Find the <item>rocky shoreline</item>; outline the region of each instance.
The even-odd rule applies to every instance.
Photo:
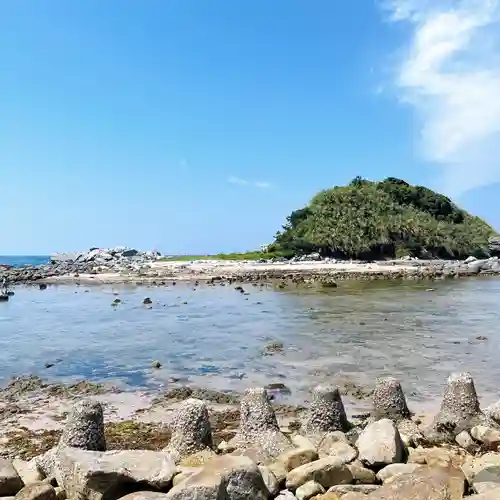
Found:
[[[476,276],[500,276],[500,261],[497,256],[486,259],[469,258],[464,261],[452,261],[407,259],[375,262],[341,261],[334,259],[319,259],[318,254],[289,260],[279,259],[256,261],[162,261],[156,252],[139,252],[132,249],[119,248],[110,250],[93,249],[88,252],[53,259],[50,264],[17,268],[0,267],[0,280],[5,279],[11,284],[83,283],[87,284],[122,283],[150,284],[160,286],[170,285],[178,281],[198,281],[211,285],[230,284],[234,282],[249,283],[278,282],[283,285],[316,283],[327,286],[335,286],[335,281],[352,280],[393,280],[404,279],[417,280],[421,279],[436,280]]]
[[[45,384],[38,378],[15,379],[0,394],[2,426],[2,454],[0,476],[0,496],[36,500],[74,499],[181,500],[243,499],[318,500],[453,500],[463,498],[474,500],[494,500],[500,498],[500,402],[486,409],[481,409],[472,378],[468,373],[456,373],[447,380],[439,412],[427,423],[411,412],[399,382],[391,377],[377,379],[371,398],[371,412],[349,418],[339,388],[326,385],[315,387],[309,404],[303,408],[284,407],[272,403],[266,390],[261,388],[247,389],[242,396],[182,388],[154,396],[143,394],[142,405],[137,405],[127,414],[114,412],[118,404],[127,400],[127,394],[87,382],[68,386]],[[23,424],[22,406],[28,403],[34,412],[36,400],[41,406],[64,411],[49,429],[40,414],[32,416],[31,431]],[[17,421],[18,429],[9,428],[9,419]],[[7,450],[16,437],[18,447]],[[21,450],[23,438],[30,450]]]

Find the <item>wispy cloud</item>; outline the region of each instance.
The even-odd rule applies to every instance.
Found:
[[[269,189],[272,185],[268,182],[261,181],[255,182],[257,181],[251,181],[237,177],[233,176],[232,176],[228,178],[228,182],[233,184],[242,185],[246,185],[254,187],[261,189]]]
[[[398,66],[395,81],[401,100],[414,108],[421,125],[421,146],[425,159],[435,163],[441,170],[444,190],[454,197],[474,188],[500,181],[500,0],[388,0],[383,4],[393,21],[407,23],[411,30],[408,46],[404,48],[404,55]]]

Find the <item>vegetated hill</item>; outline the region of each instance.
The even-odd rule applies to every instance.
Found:
[[[278,232],[270,249],[288,254],[301,254],[317,251],[324,255],[369,259],[410,255],[422,257],[463,258],[472,255],[480,257],[489,255],[488,239],[496,234],[494,229],[481,219],[471,215],[458,207],[447,197],[422,186],[413,186],[402,180],[390,177],[380,182],[371,182],[358,177],[345,187],[336,187],[319,192],[306,207],[291,213],[282,231]]]

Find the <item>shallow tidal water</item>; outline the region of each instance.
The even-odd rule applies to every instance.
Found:
[[[165,287],[127,286],[50,286],[44,292],[35,287],[18,287],[10,301],[0,304],[0,382],[5,383],[13,376],[36,374],[48,379],[65,381],[87,379],[98,382],[109,381],[128,389],[170,387],[173,383],[237,391],[253,386],[281,383],[291,390],[286,402],[300,403],[308,399],[309,389],[320,383],[342,383],[349,379],[360,385],[372,386],[376,377],[392,374],[400,379],[410,404],[432,410],[438,405],[447,376],[454,371],[472,372],[483,406],[500,398],[500,279],[486,278],[435,282],[343,282],[337,289],[327,290],[290,287],[283,290],[242,285],[250,295],[244,295],[229,287],[193,287],[187,284]],[[262,353],[268,343],[283,342],[283,352],[266,357]],[[152,309],[141,303],[146,296],[153,300]],[[151,369],[153,359],[162,362],[162,369]],[[117,297],[122,301],[117,307],[110,305]]]

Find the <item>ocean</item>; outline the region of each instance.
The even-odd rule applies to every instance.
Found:
[[[446,379],[453,372],[469,371],[473,376],[483,406],[498,399],[498,382],[500,378],[500,278],[492,277],[429,282],[341,282],[334,291],[291,287],[282,291],[271,286],[261,288],[243,284],[246,294],[239,293],[232,287],[195,287],[179,283],[175,286],[108,285],[102,286],[51,285],[45,291],[32,286],[15,286],[15,296],[0,305],[0,384],[14,376],[34,374],[46,379],[64,381],[87,379],[98,382],[109,381],[128,389],[168,387],[172,379],[188,385],[224,390],[238,390],[272,384],[284,384],[289,390],[289,403],[304,403],[315,385],[329,383],[341,385],[346,378],[369,388],[377,377],[391,375],[400,379],[410,403],[418,408],[434,408],[441,398]],[[283,344],[280,352],[266,353],[267,344]],[[141,303],[148,296],[153,301],[151,309]],[[151,369],[152,360],[160,360],[161,369]],[[111,305],[118,297],[122,301],[116,306]]]
[[[4,256],[0,255],[0,264],[10,265],[16,267],[21,267],[25,265],[36,265],[47,264],[50,260],[50,256],[28,256],[20,255],[8,256]]]

